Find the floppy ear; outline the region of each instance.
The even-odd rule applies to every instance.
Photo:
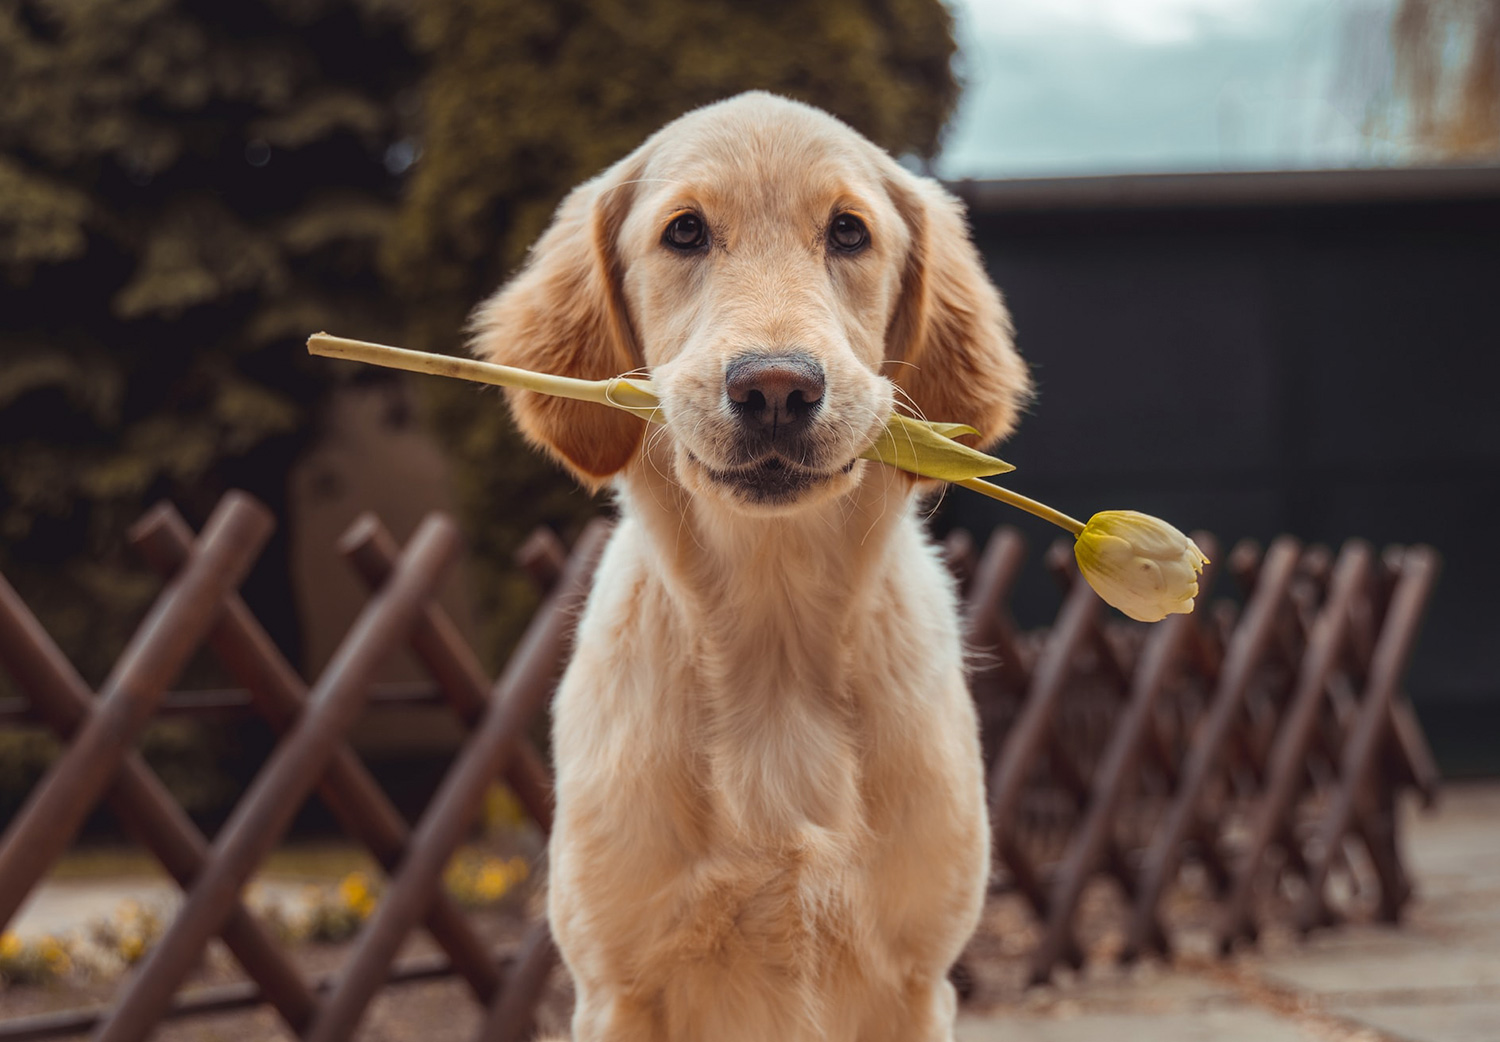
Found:
[[[886,188],[913,237],[898,302],[887,333],[887,359],[892,361],[888,375],[909,397],[927,420],[966,423],[981,431],[975,443],[981,447],[996,443],[1010,433],[1032,392],[1027,367],[1014,348],[1012,322],[998,290],[988,277],[967,228],[961,203],[930,179],[917,177],[898,167],[887,177]]]
[[[511,281],[475,311],[471,351],[484,360],[582,379],[603,379],[626,372],[642,364],[622,296],[615,241],[634,192],[625,160],[574,190],[563,200],[549,228],[533,247],[526,265]],[[585,486],[596,489],[631,460],[642,438],[645,422],[632,415],[593,403],[570,400],[527,391],[506,390],[514,418],[527,439],[561,460]]]

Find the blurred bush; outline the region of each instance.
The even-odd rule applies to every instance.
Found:
[[[97,681],[155,587],[122,550],[123,530],[154,498],[171,497],[198,523],[226,487],[243,486],[280,509],[289,466],[311,441],[332,368],[313,364],[299,348],[307,333],[327,325],[369,337],[392,332],[398,312],[383,291],[375,260],[399,201],[400,141],[409,138],[419,66],[400,6],[373,0],[270,0],[261,4],[174,0],[10,0],[0,8],[0,366],[0,566],[89,679]],[[297,629],[286,579],[284,528],[247,588],[278,640],[296,655]]]
[[[226,487],[245,487],[284,514],[287,472],[316,436],[320,408],[335,379],[390,379],[314,362],[300,348],[316,329],[437,350],[460,350],[466,313],[516,266],[565,191],[627,152],[663,122],[701,104],[753,87],[777,91],[826,107],[895,152],[931,157],[957,97],[951,15],[939,0],[775,0],[750,6],[718,0],[0,0],[0,421],[0,567],[92,683],[99,680],[156,587],[123,550],[123,530],[154,498],[171,497],[198,524]],[[492,665],[501,660],[534,604],[531,586],[512,569],[511,553],[538,522],[571,531],[597,507],[515,437],[496,395],[430,380],[430,418],[454,456],[474,550],[483,645]],[[299,652],[283,528],[246,586],[246,596],[295,662]]]

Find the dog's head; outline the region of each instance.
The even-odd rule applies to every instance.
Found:
[[[568,195],[522,271],[476,313],[476,353],[497,362],[592,380],[647,367],[664,405],[674,478],[695,494],[753,511],[777,511],[847,491],[865,470],[856,457],[876,438],[894,406],[936,420],[967,422],[980,430],[980,444],[991,444],[1009,433],[1030,383],[1013,346],[1009,317],[968,236],[960,204],[931,180],[914,176],[849,127],[815,108],[754,92],[689,113],[659,131],[634,153]],[[628,466],[641,451],[647,425],[627,413],[527,392],[509,392],[521,430],[594,487]]]

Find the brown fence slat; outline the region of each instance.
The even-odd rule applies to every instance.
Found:
[[[533,922],[519,949],[491,950],[442,888],[442,872],[472,825],[487,787],[503,777],[545,834],[553,817],[551,776],[525,732],[552,692],[605,535],[593,525],[570,554],[552,533],[536,532],[517,558],[548,597],[495,685],[432,596],[457,540],[450,522],[428,519],[403,552],[370,517],[347,532],[340,548],[372,590],[370,600],[312,691],[283,658],[235,590],[264,536],[261,509],[232,494],[197,542],[176,513],[160,507],[134,528],[134,542],[169,581],[97,699],[0,577],[0,660],[25,697],[0,703],[0,727],[40,723],[72,743],[0,840],[0,912],[10,916],[96,803],[106,802],[188,893],[180,912],[126,985],[117,1005],[0,1020],[0,1042],[20,1042],[88,1031],[111,1042],[144,1038],[163,1019],[271,1005],[308,1042],[339,1042],[352,1037],[377,990],[391,983],[461,975],[485,1010],[479,1042],[514,1042],[531,1036],[536,1003],[559,956],[545,921]],[[1058,964],[1083,965],[1079,913],[1089,881],[1107,875],[1122,884],[1129,918],[1124,957],[1171,945],[1159,910],[1183,860],[1200,860],[1212,880],[1213,926],[1220,948],[1256,932],[1254,894],[1267,869],[1300,875],[1305,890],[1293,918],[1302,930],[1352,912],[1396,920],[1411,892],[1396,837],[1399,794],[1412,788],[1431,802],[1440,779],[1400,683],[1439,564],[1430,548],[1390,549],[1378,568],[1367,545],[1351,540],[1335,555],[1282,537],[1265,552],[1242,543],[1226,559],[1245,592],[1245,609],[1207,599],[1212,572],[1203,577],[1197,613],[1145,628],[1104,617],[1097,596],[1078,579],[1066,547],[1051,547],[1044,562],[1066,590],[1051,630],[1020,634],[1006,604],[1026,556],[1018,532],[1000,529],[981,550],[959,533],[944,548],[964,601],[965,639],[981,653],[973,689],[984,731],[996,856],[1042,928],[1028,961],[1032,981],[1046,980]],[[314,786],[350,835],[371,849],[391,880],[337,976],[306,982],[241,902],[238,894]],[[130,746],[148,718],[181,712],[227,720],[252,711],[284,734],[211,846]],[[381,704],[443,703],[471,732],[418,823],[410,828],[346,743],[355,715]],[[206,641],[245,691],[165,692],[182,663]],[[218,931],[251,980],[173,994]],[[406,641],[436,683],[372,685],[377,662]],[[401,944],[422,921],[446,954],[397,963]],[[1348,874],[1353,898],[1332,901],[1328,878]],[[60,811],[60,834],[39,826],[43,811]]]
[[[93,712],[94,704],[87,685],[24,606],[7,581],[0,577],[0,656],[20,686],[31,694],[33,705],[61,739],[68,740]],[[127,752],[105,798],[116,815],[158,859],[171,877],[185,889],[189,888],[206,860],[209,843],[138,754]],[[259,922],[237,901],[220,935],[243,968],[259,984],[265,998],[289,1025],[299,1028],[309,1021],[313,1004],[311,992]]]
[[[306,687],[240,598],[232,594],[227,597],[218,622],[209,635],[209,644],[232,673],[251,690],[263,717],[278,734],[285,735],[303,711],[307,696]],[[393,871],[406,854],[410,831],[404,818],[342,739],[334,742],[331,757],[317,790],[347,833],[367,847],[386,871]],[[482,1002],[491,1000],[501,983],[486,945],[469,926],[464,914],[446,893],[436,893],[425,925]],[[132,541],[151,567],[169,576],[186,564],[191,545],[191,530],[176,512],[158,512],[152,525],[136,529]]]
[[[1151,949],[1164,951],[1169,943],[1157,917],[1161,897],[1179,863],[1184,842],[1194,830],[1200,805],[1211,776],[1221,765],[1221,754],[1235,721],[1243,710],[1244,700],[1260,661],[1273,637],[1277,616],[1282,611],[1299,554],[1296,541],[1285,536],[1272,543],[1257,573],[1254,591],[1226,653],[1209,714],[1192,740],[1178,793],[1145,853],[1138,892],[1124,950],[1127,958]]]
[[[1325,699],[1325,691],[1345,649],[1356,596],[1369,585],[1372,554],[1367,544],[1351,540],[1344,546],[1333,569],[1328,595],[1314,622],[1293,695],[1281,727],[1269,769],[1267,789],[1253,811],[1249,836],[1231,893],[1223,907],[1217,931],[1217,943],[1224,950],[1239,936],[1254,936],[1255,927],[1251,919],[1251,901],[1265,854],[1278,837],[1289,855],[1301,849],[1289,832],[1290,811],[1306,771],[1306,759]]]
[[[95,1037],[102,1042],[122,1042],[144,1038],[170,1005],[172,994],[229,911],[239,890],[284,832],[301,803],[322,774],[339,740],[357,715],[376,668],[403,639],[425,602],[433,596],[443,571],[459,549],[458,530],[446,518],[431,517],[420,526],[390,582],[366,605],[312,692],[306,710],[276,749],[228,820],[183,907],[126,988],[120,1002]]]
[[[211,517],[186,569],[161,593],[104,684],[94,710],[73,737],[66,751],[43,778],[0,842],[0,931],[4,928],[43,873],[67,847],[92,808],[96,805],[165,688],[173,681],[212,624],[220,598],[242,580],[271,531],[273,522],[267,510],[245,495],[227,495]]]
[[[566,644],[587,591],[609,528],[596,522],[581,537],[560,581],[533,618],[497,683],[477,728],[445,778],[414,831],[411,852],[359,936],[340,981],[318,1013],[306,1037],[309,1042],[340,1042],[352,1035],[390,963],[438,885],[446,865],[471,824],[488,787],[503,768],[507,756],[547,698],[562,667]]]
[[[475,656],[459,634],[458,628],[439,605],[427,605],[410,633],[410,646],[427,671],[435,678],[453,710],[468,728],[476,727],[489,704],[489,681]],[[553,810],[551,787],[546,767],[530,742],[523,735],[516,738],[515,748],[505,764],[504,778],[544,833],[550,833]],[[388,577],[399,551],[394,540],[378,520],[373,518],[351,530],[340,543],[341,552],[368,586],[377,589]],[[563,571],[553,571],[560,560],[565,571],[568,558],[554,535],[550,541],[536,537],[528,540],[523,558],[531,561],[529,568],[539,585],[548,590],[561,581]]]
[[[1056,623],[1033,671],[1029,693],[1020,717],[1004,742],[991,777],[990,814],[997,855],[1003,860],[1019,890],[1026,896],[1039,916],[1049,915],[1050,901],[1042,875],[1020,844],[1012,824],[1026,780],[1038,756],[1044,749],[1054,773],[1060,775],[1077,801],[1083,801],[1086,785],[1052,730],[1053,718],[1065,689],[1072,662],[1103,602],[1081,581],[1069,591]],[[1083,952],[1075,945],[1069,945],[1061,955],[1073,966],[1082,966]]]
[[[1340,786],[1319,825],[1317,851],[1309,870],[1306,891],[1296,913],[1297,925],[1305,932],[1321,920],[1324,889],[1335,851],[1351,828],[1358,803],[1371,780],[1370,775],[1390,724],[1389,710],[1412,649],[1438,567],[1437,555],[1429,548],[1420,546],[1407,549],[1402,557],[1398,580],[1381,628],[1359,714],[1340,765]],[[1398,908],[1408,895],[1399,893],[1387,896]]]
[[[506,985],[481,1026],[476,1042],[520,1042],[531,1037],[537,1000],[552,970],[561,959],[553,940],[548,922],[542,919],[533,925],[507,978]]]
[[[1033,951],[1030,962],[1030,979],[1035,983],[1045,982],[1066,951],[1078,948],[1072,924],[1089,876],[1097,869],[1113,839],[1113,829],[1121,803],[1130,791],[1130,779],[1153,742],[1158,700],[1179,657],[1186,653],[1198,617],[1176,613],[1152,628],[1137,663],[1128,700],[1095,773],[1084,820],[1062,860],[1049,899],[1047,919],[1042,938]],[[1212,561],[1219,555],[1212,538],[1203,533],[1194,533],[1199,546]],[[1206,604],[1213,577],[1212,567],[1200,580],[1197,604]]]
[[[1024,560],[1025,543],[1019,532],[1010,527],[996,533],[988,542],[974,572],[964,610],[964,624],[968,641],[986,654],[985,673],[993,672],[1015,694],[1023,693],[1029,682],[1024,656],[1015,642],[1013,627],[1004,615],[1011,588]]]

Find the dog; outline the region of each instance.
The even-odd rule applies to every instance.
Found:
[[[521,271],[474,314],[474,353],[495,362],[590,379],[644,370],[654,383],[666,422],[658,426],[609,408],[521,391],[506,392],[520,430],[592,489],[611,485],[622,515],[606,547],[554,705],[557,813],[550,845],[548,916],[577,988],[572,1034],[578,1042],[931,1042],[951,1039],[957,998],[945,976],[977,924],[990,870],[989,831],[976,716],[966,685],[954,587],[920,522],[930,483],[861,458],[895,409],[976,426],[981,447],[1008,435],[1030,390],[1002,298],[986,275],[957,200],[821,110],[757,91],[686,113],[564,200]]]

